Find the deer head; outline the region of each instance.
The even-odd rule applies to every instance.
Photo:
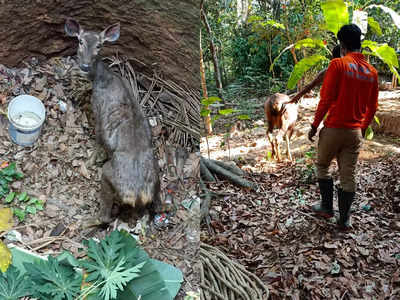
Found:
[[[112,42],[116,41],[119,37],[120,33],[120,25],[121,24],[117,23],[108,27],[99,33],[94,32],[90,31],[86,31],[80,26],[78,22],[72,19],[67,19],[65,26],[65,31],[67,35],[73,37],[77,37],[79,44],[77,54],[79,62],[79,66],[81,70],[85,72],[89,72],[91,68],[93,62],[98,55],[105,41]]]

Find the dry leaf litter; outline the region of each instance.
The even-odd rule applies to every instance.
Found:
[[[91,86],[90,82],[80,74],[76,61],[70,57],[57,57],[40,64],[36,59],[24,63],[25,67],[17,69],[10,69],[0,64],[0,161],[17,162],[17,168],[25,175],[23,180],[13,182],[12,191],[25,192],[45,202],[45,210],[34,215],[29,215],[23,223],[16,221],[14,228],[20,238],[12,243],[40,254],[57,254],[66,249],[79,258],[78,249],[82,247],[81,240],[93,236],[101,238],[108,232],[96,230],[82,230],[82,224],[99,211],[98,195],[100,186],[102,159],[93,155],[96,145],[93,119],[90,108]],[[197,183],[199,159],[195,152],[198,146],[199,106],[199,95],[192,91],[188,91],[156,76],[150,78],[134,72],[127,61],[115,63],[116,72],[122,71],[132,86],[152,127],[154,145],[161,170],[162,198],[170,212],[161,216],[157,227],[151,219],[151,228],[143,228],[145,222],[141,221],[136,224],[126,223],[119,220],[113,224],[110,229],[123,228],[138,236],[144,247],[151,257],[171,264],[181,269],[184,275],[184,282],[176,299],[182,299],[186,292],[198,290],[199,282],[197,259],[199,221],[195,219],[196,207],[199,203]],[[8,121],[5,115],[8,103],[17,95],[28,94],[39,98],[46,107],[46,119],[38,141],[31,147],[22,147],[11,143],[7,130]],[[148,232],[145,236],[141,235],[143,229]]]
[[[278,163],[267,159],[267,153],[270,149],[266,139],[263,119],[248,125],[248,129],[236,130],[227,144],[225,133],[217,134],[201,141],[201,152],[204,157],[208,156],[207,141],[212,159],[233,160],[244,170],[249,171],[245,178],[258,184],[258,192],[252,192],[236,186],[222,178],[216,183],[207,184],[208,189],[216,195],[211,201],[209,226],[202,224],[201,241],[213,246],[224,252],[232,261],[242,264],[249,271],[258,276],[269,289],[270,299],[400,299],[400,137],[376,135],[372,141],[365,141],[357,170],[358,186],[356,199],[352,211],[353,230],[349,233],[338,232],[333,219],[327,221],[314,216],[310,205],[319,200],[319,192],[312,166],[316,155],[311,143],[306,140],[306,134],[318,99],[305,99],[300,109],[302,115],[297,125],[297,135],[291,143],[297,163]],[[380,95],[380,103],[384,106],[387,99],[398,104],[393,109],[394,115],[400,111],[399,90],[390,95]],[[337,164],[331,167],[338,186]],[[335,195],[334,208],[338,214],[337,199]],[[262,115],[261,105],[258,114]]]

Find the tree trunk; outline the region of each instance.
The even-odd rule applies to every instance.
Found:
[[[211,30],[211,28],[208,22],[207,17],[205,13],[203,8],[201,8],[201,17],[203,21],[207,31],[209,35],[210,45],[210,51],[212,54],[214,66],[214,71],[217,89],[218,91],[218,95],[222,100],[222,88],[223,90],[222,84],[220,70],[218,62],[218,59],[215,46],[213,39],[213,34]]]
[[[151,75],[156,72],[182,86],[198,90],[199,86],[198,65],[199,58],[198,35],[200,24],[198,17],[199,3],[195,0],[150,0],[146,1],[138,0],[129,1],[117,0],[77,0],[63,1],[59,0],[47,1],[38,0],[34,1],[1,1],[0,18],[0,62],[10,67],[21,65],[23,60],[33,56],[44,59],[56,56],[75,55],[78,41],[65,35],[64,30],[64,24],[67,17],[74,17],[84,28],[98,31],[113,23],[121,22],[121,37],[115,44],[105,44],[103,55],[110,56],[116,52],[134,59],[135,63],[134,68],[138,71]]]
[[[200,64],[201,84],[204,98],[208,98],[208,95],[206,83],[205,71],[203,57],[202,48],[201,29],[200,32],[200,36],[199,40],[200,48],[199,54],[200,52]],[[211,118],[209,113],[209,115],[208,115],[204,117],[205,127],[207,134],[211,134],[212,132]],[[203,107],[207,110],[208,108],[208,106]]]
[[[249,1],[247,0],[237,0],[237,25],[240,26],[246,23],[248,15],[249,3]]]

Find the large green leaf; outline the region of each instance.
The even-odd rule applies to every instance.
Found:
[[[322,61],[327,61],[329,60],[325,57],[321,55],[312,55],[314,56],[307,57],[298,62],[295,66],[291,74],[287,85],[288,89],[293,89],[299,80],[303,77],[304,73],[308,70],[313,66]]]
[[[390,8],[383,5],[376,5],[375,4],[365,7],[368,8],[366,9],[376,7],[382,9],[382,10],[390,15],[393,21],[393,22],[397,28],[400,28],[400,15],[395,12],[395,11]]]
[[[346,3],[342,0],[326,0],[321,3],[321,6],[326,24],[326,29],[333,32],[336,35],[340,28],[344,25],[349,23],[349,16],[348,9]]]
[[[378,35],[379,36],[383,35],[382,34],[382,31],[380,26],[378,22],[372,17],[368,17],[368,24],[374,33]]]
[[[370,52],[363,50],[363,53],[366,54],[375,56],[379,58],[385,63],[386,63],[392,72],[398,79],[400,83],[400,77],[398,72],[396,68],[400,67],[399,66],[397,55],[394,49],[386,44],[387,43],[380,45],[376,42],[368,40],[365,40],[362,44],[362,48],[368,48],[372,51]]]

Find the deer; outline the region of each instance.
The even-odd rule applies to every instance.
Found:
[[[120,37],[120,24],[116,23],[106,28],[101,32],[87,31],[82,28],[78,22],[72,19],[67,19],[65,25],[65,31],[68,36],[77,38],[79,42],[77,53],[78,63],[81,70],[92,81],[93,89],[91,99],[92,108],[95,119],[95,127],[96,143],[104,148],[107,155],[107,160],[102,168],[100,199],[100,214],[95,225],[106,224],[112,221],[112,212],[113,204],[127,205],[137,210],[150,208],[150,212],[159,212],[161,208],[159,168],[153,152],[151,128],[141,109],[139,102],[128,87],[127,81],[112,71],[99,55],[104,42],[115,42]]]
[[[268,125],[267,132],[267,137],[272,149],[272,157],[276,158],[279,163],[281,161],[280,144],[284,138],[286,143],[287,153],[290,161],[292,161],[292,157],[290,149],[290,139],[294,131],[295,124],[298,116],[298,108],[297,101],[293,101],[286,94],[276,93],[267,98],[264,104],[265,117]],[[273,137],[273,131],[276,127],[278,130],[277,136]]]

